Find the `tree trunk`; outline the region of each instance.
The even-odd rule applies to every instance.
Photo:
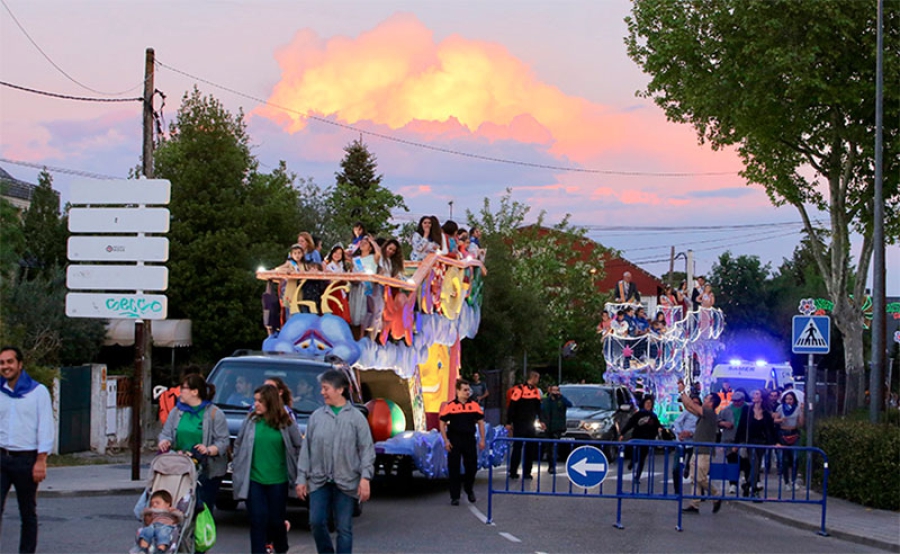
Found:
[[[833,313],[835,324],[840,330],[843,336],[845,356],[845,370],[847,378],[843,413],[849,413],[865,405],[866,375],[864,358],[863,323],[861,314],[851,299],[845,297],[835,305]]]

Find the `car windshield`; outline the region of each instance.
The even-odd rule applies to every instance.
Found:
[[[223,407],[250,408],[253,404],[253,392],[268,379],[274,377],[282,379],[290,389],[293,397],[292,407],[296,412],[310,413],[324,404],[317,377],[324,371],[321,366],[307,365],[301,362],[295,364],[273,363],[258,360],[234,361],[229,360],[220,363],[210,380],[217,390],[212,402]]]
[[[613,410],[616,408],[612,389],[599,387],[577,386],[564,386],[560,386],[560,391],[576,408],[603,410]]]

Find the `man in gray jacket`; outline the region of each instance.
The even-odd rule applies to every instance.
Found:
[[[366,502],[370,495],[370,482],[374,474],[375,451],[370,430],[366,418],[348,401],[350,382],[341,371],[329,370],[320,377],[321,391],[326,405],[318,409],[310,416],[299,459],[296,486],[297,495],[301,499],[309,498],[309,520],[318,553],[352,553],[352,516],[356,502]],[[328,518],[333,512],[338,541],[335,546],[328,528]]]

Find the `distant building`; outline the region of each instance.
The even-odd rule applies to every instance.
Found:
[[[0,196],[8,201],[20,210],[25,211],[30,207],[32,196],[37,186],[18,179],[9,174],[6,170],[0,167]]]

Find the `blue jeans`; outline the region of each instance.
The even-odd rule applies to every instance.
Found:
[[[166,545],[167,546],[172,544],[173,536],[177,526],[158,523],[154,523],[140,528],[138,534],[138,542],[140,543],[141,540],[146,541],[148,548],[156,546]]]
[[[33,470],[37,457],[36,453],[23,455],[16,452],[17,456],[5,455],[0,455],[0,526],[2,526],[2,515],[10,488],[15,487],[21,522],[19,549],[19,553],[32,553],[36,551],[38,531],[38,521],[36,509],[36,502],[38,485],[33,480]]]
[[[251,554],[265,554],[267,537],[272,540],[273,547],[276,553],[286,553],[288,549],[286,528],[284,522],[286,518],[286,504],[288,496],[288,482],[270,485],[264,485],[251,480],[246,504],[249,513],[250,523]]]
[[[329,483],[309,494],[309,520],[318,554],[331,554],[336,552],[340,554],[352,553],[352,518],[357,499],[343,492],[333,483]],[[330,516],[333,516],[337,537],[336,548],[332,538],[328,526]]]

